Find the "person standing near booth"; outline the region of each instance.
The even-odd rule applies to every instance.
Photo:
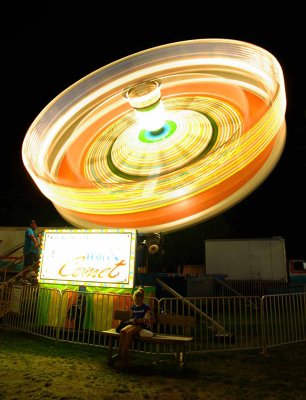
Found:
[[[25,240],[23,249],[24,261],[24,268],[30,267],[31,266],[36,262],[39,260],[39,243],[41,236],[41,235],[36,232],[37,225],[35,220],[31,220],[30,223],[25,232]]]

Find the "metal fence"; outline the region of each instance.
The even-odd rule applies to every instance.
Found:
[[[213,292],[214,296],[231,296],[235,295],[242,296],[257,296],[261,297],[267,295],[274,294],[297,293],[306,292],[306,282],[291,282],[275,280],[274,281],[268,280],[228,280],[230,279],[222,280],[215,277],[213,279]]]
[[[195,340],[187,347],[187,352],[200,352],[251,349],[259,349],[265,352],[268,347],[306,340],[306,293],[293,293],[289,294],[268,295],[262,297],[254,296],[202,297],[186,298],[146,298],[155,313],[165,313],[173,315],[189,315],[196,316],[197,322],[196,327],[192,329],[191,334]],[[9,297],[9,305],[6,311],[0,319],[0,324],[58,341],[70,342],[104,347],[108,346],[107,339],[101,332],[117,325],[118,321],[113,320],[113,313],[114,309],[129,310],[132,303],[131,295],[121,295],[113,293],[64,291],[31,286],[16,286],[7,291],[5,295]],[[152,344],[140,343],[133,349],[154,354],[156,350]],[[161,345],[158,352],[166,354],[173,353],[175,349],[167,345]],[[178,325],[168,329],[167,333],[178,334],[183,333]],[[156,326],[157,331],[166,327]]]

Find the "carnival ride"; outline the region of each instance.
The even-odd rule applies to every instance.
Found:
[[[246,197],[264,181],[276,165],[283,151],[286,135],[285,119],[286,99],[282,69],[275,57],[264,49],[246,42],[224,39],[201,39],[167,44],[137,53],[100,68],[69,87],[44,108],[31,125],[25,137],[22,148],[22,156],[25,167],[42,193],[52,202],[59,213],[73,226],[90,229],[103,227],[136,229],[141,233],[169,232],[197,224],[221,213]]]

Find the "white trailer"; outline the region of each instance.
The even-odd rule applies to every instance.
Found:
[[[285,239],[278,237],[265,239],[209,239],[205,240],[205,260],[206,274],[223,275],[228,279],[235,280],[267,280],[288,281],[287,266],[285,246]]]

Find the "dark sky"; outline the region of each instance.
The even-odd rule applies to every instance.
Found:
[[[202,252],[201,244],[202,238],[225,237],[264,237],[281,236],[286,239],[288,257],[306,257],[306,215],[305,210],[306,134],[305,112],[306,108],[305,49],[306,30],[302,9],[284,9],[266,14],[267,2],[247,4],[242,8],[228,4],[225,9],[221,3],[209,4],[197,2],[180,6],[175,2],[167,2],[168,11],[163,9],[166,2],[133,2],[106,4],[88,1],[78,6],[69,2],[45,2],[38,6],[10,4],[6,11],[2,11],[0,32],[2,113],[1,118],[1,153],[0,226],[25,226],[30,218],[36,218],[40,226],[63,226],[68,225],[59,215],[49,200],[40,193],[24,168],[21,158],[22,142],[28,128],[40,111],[56,96],[79,79],[109,63],[136,52],[152,47],[178,41],[205,38],[228,38],[246,41],[261,46],[273,54],[279,60],[284,72],[287,96],[287,140],[284,152],[277,166],[264,183],[249,196],[231,209],[212,220],[179,233],[180,237],[190,244],[192,252]],[[191,257],[189,263],[198,261]]]

